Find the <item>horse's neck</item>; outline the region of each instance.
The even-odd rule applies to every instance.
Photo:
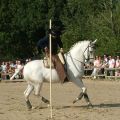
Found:
[[[69,60],[69,59],[72,59],[72,61],[79,61],[79,62],[84,63],[85,62],[85,59],[83,54],[78,53],[78,54],[72,54],[72,53],[68,53],[68,54],[66,54],[67,59]],[[70,58],[68,59],[68,58]]]
[[[85,60],[84,56],[84,52],[83,48],[82,50],[83,46],[79,46],[81,47],[78,47],[75,49],[70,50],[67,54],[67,56],[71,56],[70,57],[74,59],[72,60],[78,60],[82,62],[86,61]]]

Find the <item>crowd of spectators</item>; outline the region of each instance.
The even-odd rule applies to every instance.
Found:
[[[95,58],[93,64],[89,64],[89,66],[87,63],[87,67],[85,64],[85,68],[87,68],[88,70],[89,67],[92,68],[93,72],[92,70],[92,75],[95,79],[97,75],[100,74],[104,74],[105,71],[104,70],[105,68],[109,68],[109,70],[107,74],[110,76],[120,76],[120,70],[119,69],[114,71],[113,69],[116,68],[120,68],[120,56],[114,56],[116,57],[110,56],[108,56],[104,55],[103,57],[99,56],[95,56]]]
[[[22,60],[8,61],[4,61],[0,62],[0,78],[1,80],[5,80],[10,79],[10,77],[22,67],[28,62],[32,60],[29,58],[30,59]],[[19,79],[23,78],[23,76],[22,71],[17,75],[16,74],[15,79]]]
[[[104,74],[105,71],[103,70],[106,68],[110,68],[109,73],[107,73],[111,76],[120,76],[120,69],[114,71],[114,70],[111,69],[114,68],[120,68],[120,56],[112,57],[114,56],[108,56],[104,55],[103,57],[99,56],[95,56],[94,62],[92,63],[86,63],[84,67],[85,67],[86,73],[85,74],[85,75],[89,74],[88,72],[86,72],[87,70],[92,70],[92,73],[90,73],[92,76],[94,77],[92,78],[96,78],[98,74]],[[28,62],[32,60],[30,58],[25,60],[8,61],[4,61],[0,62],[0,79],[3,80],[10,79],[10,77],[22,67]],[[19,79],[23,78],[23,76],[22,71],[17,75],[16,74],[15,79]]]

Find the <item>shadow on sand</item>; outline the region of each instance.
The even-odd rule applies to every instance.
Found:
[[[116,108],[120,107],[120,103],[113,103],[107,104],[101,103],[103,104],[95,104],[91,107],[87,106],[88,105],[84,105],[78,106],[79,105],[73,106],[75,105],[61,106],[53,106],[53,109],[61,109],[74,108],[84,108],[88,109],[93,108]],[[49,107],[41,106],[43,107],[38,107],[37,105],[36,109],[45,109]]]
[[[116,108],[120,107],[120,103],[113,103],[107,104],[101,103],[103,104],[95,104],[91,106],[93,107],[86,106],[88,105],[75,106],[55,106],[52,108],[59,109],[72,108],[89,108],[87,109],[92,108]]]

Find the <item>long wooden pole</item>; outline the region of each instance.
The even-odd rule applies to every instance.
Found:
[[[49,41],[50,55],[50,116],[52,119],[52,69],[51,65],[52,59],[52,54],[51,56],[52,53],[51,52],[52,48],[51,43],[52,45],[51,34],[50,32],[49,37]],[[51,29],[51,20],[50,18],[49,25],[49,29]]]

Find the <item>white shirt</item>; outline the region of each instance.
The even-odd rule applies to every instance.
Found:
[[[108,62],[109,68],[114,68],[115,66],[115,60],[114,59],[110,59]]]
[[[118,68],[120,67],[120,60],[118,58],[116,61],[115,67]]]
[[[101,65],[99,60],[94,60],[94,67],[100,67],[100,65]]]
[[[4,72],[6,71],[6,65],[1,65],[3,73]]]

